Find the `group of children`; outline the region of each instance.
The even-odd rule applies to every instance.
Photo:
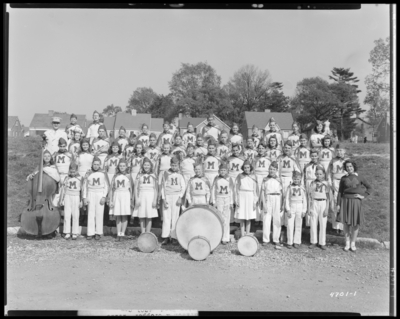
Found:
[[[269,122],[269,128],[263,136],[256,126],[245,144],[238,125],[234,124],[230,133],[218,129],[215,125],[211,125],[200,134],[195,134],[193,125],[189,123],[186,131],[181,137],[176,131],[172,132],[168,123],[164,123],[164,130],[158,137],[149,131],[145,123],[140,134],[126,137],[126,130],[121,126],[117,139],[109,141],[106,128],[99,121],[97,111],[93,116],[94,122],[88,129],[88,137],[82,138],[83,131],[74,124],[68,127],[68,141],[61,137],[58,142],[58,151],[44,157],[44,168],[58,173],[61,189],[52,202],[55,206],[64,207],[64,239],[76,239],[78,235],[80,210],[87,209],[87,239],[99,239],[103,234],[103,218],[105,205],[109,206],[109,217],[116,220],[118,241],[125,236],[129,216],[139,218],[141,232],[150,232],[153,218],[162,216],[162,244],[172,243],[177,244],[175,226],[181,212],[192,205],[207,204],[214,205],[221,214],[224,224],[222,243],[227,244],[230,238],[230,225],[234,222],[239,223],[242,236],[249,233],[252,219],[263,223],[263,245],[269,244],[272,224],[272,242],[279,250],[286,227],[287,248],[300,247],[303,221],[310,227],[311,247],[318,245],[325,250],[325,238],[328,212],[332,213],[333,228],[340,232],[344,226],[336,221],[338,184],[344,173],[345,150],[338,146],[333,150],[331,136],[324,135],[322,123],[318,122],[309,142],[306,135],[300,134],[298,124],[293,122],[293,132],[285,142],[272,118]],[[32,179],[35,172],[27,177]]]

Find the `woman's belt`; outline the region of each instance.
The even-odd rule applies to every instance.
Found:
[[[354,198],[352,199],[358,198],[354,196],[356,195],[360,195],[361,194],[346,193],[345,193],[341,196],[344,198]]]

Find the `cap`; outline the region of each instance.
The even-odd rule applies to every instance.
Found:
[[[113,148],[111,147],[116,146],[120,147],[120,146],[116,140],[115,140],[111,143],[110,148]]]
[[[292,178],[296,178],[297,177],[301,178],[302,176],[301,172],[295,171],[293,171],[292,176]]]
[[[43,153],[43,155],[47,153],[47,155],[48,153],[51,157],[52,155],[49,150],[46,149]]]
[[[168,121],[164,121],[163,125],[169,125],[170,123]]]
[[[100,117],[100,114],[96,109],[93,113],[93,115],[97,113]]]
[[[338,143],[335,147],[336,150],[342,149],[343,150],[345,149],[339,144]]]
[[[199,132],[196,136],[196,138],[200,138],[198,137],[203,138],[202,134],[200,133]]]
[[[284,144],[284,146],[288,146],[293,147],[293,142],[291,140],[287,140]]]
[[[238,123],[234,122],[232,123],[232,127],[236,126],[239,127]]]
[[[69,165],[69,170],[78,170],[78,166],[75,162],[71,162],[70,167]]]
[[[52,117],[52,122],[55,123],[60,123],[61,122],[61,118],[59,117]]]
[[[187,127],[190,125],[194,126],[193,125],[193,124],[189,122],[187,123]]]
[[[310,151],[310,156],[312,153],[316,153],[319,154],[319,149],[315,148],[312,148]]]
[[[126,159],[122,158],[121,158],[118,163],[118,165],[122,163],[128,164],[127,163]]]
[[[172,164],[176,164],[179,163],[179,159],[175,156],[171,157],[170,163]]]
[[[77,119],[77,116],[73,113],[72,115],[71,113],[70,119],[75,118]]]
[[[107,131],[105,125],[103,125],[103,124],[99,126],[98,131],[101,129],[104,129],[102,130]]]
[[[307,139],[307,135],[305,133],[301,133],[299,138],[301,139],[304,138],[302,139]]]
[[[150,132],[149,138],[155,137],[154,138],[156,139],[157,138],[156,134],[152,132],[151,134]]]
[[[331,136],[328,134],[326,134],[323,139],[331,139]]]
[[[214,119],[214,115],[213,114],[209,114],[207,118],[208,119],[212,119],[210,118]]]
[[[64,144],[67,145],[67,141],[63,138],[61,138],[63,137],[59,138],[58,145],[59,146]]]
[[[195,147],[192,143],[188,143],[186,147],[186,149],[191,148],[195,148]]]
[[[83,138],[81,141],[81,146],[83,143],[87,143],[90,144],[90,139],[88,138]]]
[[[269,165],[271,166],[277,169],[278,169],[278,163],[275,161],[274,161]]]
[[[94,156],[92,163],[96,162],[100,162],[101,164],[101,161],[99,157],[98,156]]]
[[[271,117],[268,122],[269,123],[273,123],[274,122],[275,124],[275,119],[272,117]]]
[[[219,166],[219,169],[228,169],[228,164],[226,162],[222,162]]]
[[[119,131],[123,131],[126,132],[126,130],[122,125],[119,130]]]
[[[325,172],[325,170],[324,166],[323,166],[319,164],[317,165],[315,170],[321,170]]]
[[[254,125],[253,124],[252,129],[258,128],[256,125]]]

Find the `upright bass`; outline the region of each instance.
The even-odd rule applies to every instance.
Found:
[[[52,199],[57,190],[57,182],[47,174],[43,174],[43,149],[41,149],[39,172],[32,179],[28,181],[28,188],[31,198],[27,208],[21,213],[21,228],[27,233],[31,235],[35,235],[40,238],[43,235],[48,235],[54,232],[59,227],[61,219],[61,214],[59,209],[52,204]]]

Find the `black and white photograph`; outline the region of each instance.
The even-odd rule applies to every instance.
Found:
[[[396,97],[393,86],[396,54],[395,4],[359,4],[349,8],[300,6],[290,9],[268,9],[265,4],[248,4],[248,8],[206,6],[192,9],[182,4],[161,4],[156,9],[135,4],[117,8],[73,7],[6,5],[6,98],[4,114],[8,119],[8,135],[5,139],[6,198],[5,313],[33,315],[33,311],[76,311],[82,315],[198,315],[202,312],[290,313],[294,315],[308,313],[379,315],[396,315],[395,299],[396,214],[395,205]]]

